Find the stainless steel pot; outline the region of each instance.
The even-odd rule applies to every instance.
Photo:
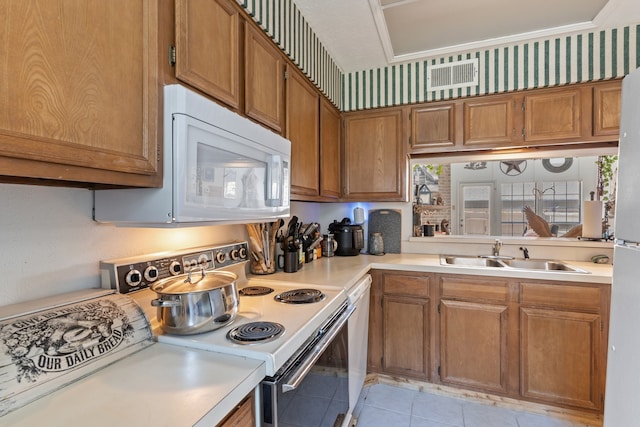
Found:
[[[238,310],[238,296],[236,286],[237,277],[234,273],[221,271],[206,272],[203,267],[199,272],[190,271],[189,273],[159,281],[151,286],[151,290],[157,293],[159,297],[151,301],[152,306],[158,307],[157,318],[163,331],[170,334],[187,335],[208,332],[230,324],[236,317]],[[191,275],[199,277],[194,279]]]

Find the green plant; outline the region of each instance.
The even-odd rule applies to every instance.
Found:
[[[604,156],[599,156],[596,163],[598,167],[598,200],[608,201],[610,200],[609,195],[610,186],[617,171],[617,165],[618,155],[608,155]]]
[[[443,169],[443,165],[441,164],[434,165],[430,164],[427,164],[426,167],[430,172],[438,176],[440,176],[442,173]]]

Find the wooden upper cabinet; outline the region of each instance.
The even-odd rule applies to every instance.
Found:
[[[326,100],[322,97],[320,105],[320,195],[324,197],[335,198],[339,198],[342,192],[341,185],[342,156],[341,151],[341,116],[338,110]]]
[[[589,90],[582,87],[567,87],[533,92],[524,94],[524,142],[556,143],[560,140],[572,139],[578,142],[583,137],[591,135],[591,106]]]
[[[0,51],[3,62],[0,92],[0,176],[9,177],[48,179],[65,182],[143,186],[157,186],[161,184],[159,166],[160,152],[158,129],[162,128],[159,110],[158,57],[158,0],[118,0],[92,3],[89,8],[84,2],[51,1],[36,2],[16,1],[0,3]]]
[[[428,104],[420,107],[415,107],[411,109],[411,131],[410,144],[412,153],[418,153],[422,151],[443,147],[449,148],[454,146],[456,142],[456,122],[455,124],[457,104],[453,103],[439,103],[432,105]]]
[[[315,90],[299,72],[291,67],[288,67],[286,85],[286,115],[287,119],[286,136],[291,142],[291,185],[292,199],[295,195],[310,196],[319,196],[319,147],[319,95]]]
[[[466,148],[478,146],[494,146],[507,147],[519,144],[521,139],[521,126],[516,123],[515,107],[515,101],[512,95],[500,95],[468,100],[464,101],[464,133],[463,144]]]
[[[285,63],[282,54],[274,44],[259,30],[248,23],[245,27],[245,111],[246,115],[282,134],[285,125],[284,90],[284,83]]]
[[[367,200],[406,201],[407,197],[406,190],[408,159],[404,148],[406,139],[404,128],[406,120],[404,110],[400,109],[390,109],[388,110],[361,112],[346,115],[344,119],[345,127],[344,145],[345,161],[344,171],[345,187],[344,197],[350,200]]]
[[[602,136],[609,135],[618,136],[619,132],[621,108],[621,93],[622,91],[620,79],[612,82],[595,86],[593,89],[593,136]]]
[[[234,6],[232,0],[176,0],[176,78],[210,95],[234,108],[238,108],[240,104],[240,18],[238,9]]]

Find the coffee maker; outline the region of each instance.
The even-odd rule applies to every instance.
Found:
[[[364,246],[364,232],[362,226],[351,224],[351,220],[349,218],[345,218],[339,223],[336,219],[328,227],[329,231],[334,234],[334,237],[337,243],[337,248],[334,255],[341,256],[352,256],[359,255],[361,250]]]

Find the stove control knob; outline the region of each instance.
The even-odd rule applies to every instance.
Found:
[[[181,264],[177,261],[172,261],[169,266],[169,271],[172,276],[174,276],[179,274],[182,272],[182,268]]]
[[[149,266],[145,269],[144,273],[144,277],[148,282],[152,282],[158,279],[159,275],[159,273],[158,269],[154,266]]]
[[[226,261],[226,256],[224,252],[220,251],[216,253],[215,258],[218,263],[224,263],[225,259]]]
[[[126,274],[125,278],[125,282],[129,285],[132,286],[136,286],[141,283],[142,279],[142,275],[141,275],[140,271],[133,269],[135,270],[131,270]]]
[[[247,251],[246,247],[242,246],[238,251],[240,260],[243,260],[247,258]]]
[[[234,249],[230,252],[230,256],[231,260],[235,261],[239,259],[239,251],[238,249]]]

